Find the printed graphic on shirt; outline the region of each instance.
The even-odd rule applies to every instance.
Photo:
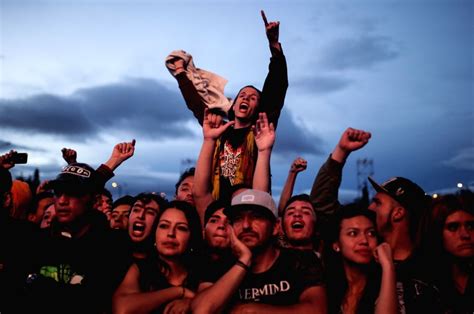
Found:
[[[61,264],[58,266],[44,266],[40,268],[40,274],[45,277],[51,278],[57,282],[73,284],[81,284],[82,280],[83,280],[83,276],[77,274],[72,271],[70,265],[65,264]]]
[[[242,148],[238,146],[235,150],[227,141],[224,145],[224,148],[220,156],[220,160],[221,174],[223,177],[228,178],[232,185],[236,184],[235,183],[236,172],[241,159],[242,152]]]
[[[272,283],[266,284],[261,287],[257,288],[249,288],[239,289],[240,300],[259,302],[261,296],[266,296],[275,295],[279,293],[283,293],[288,291],[291,289],[291,285],[287,280],[283,280],[276,283]]]
[[[398,304],[398,313],[403,314],[405,314],[406,313],[404,297],[404,292],[403,283],[401,282],[397,282],[396,285],[397,294]]]

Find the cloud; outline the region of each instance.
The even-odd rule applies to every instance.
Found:
[[[96,136],[101,131],[125,130],[133,135],[139,135],[151,138],[166,138],[189,137],[194,133],[184,124],[190,120],[194,120],[192,113],[187,109],[178,88],[174,91],[168,89],[155,80],[147,79],[129,79],[123,82],[78,90],[71,95],[64,97],[47,94],[37,95],[23,99],[9,100],[0,100],[0,123],[3,127],[13,129],[25,133],[37,132],[62,136],[68,138],[77,140]]]
[[[73,99],[45,94],[30,97],[25,99],[9,100],[0,100],[0,123],[3,127],[13,129],[23,133],[29,133],[38,132],[50,134],[60,134],[69,137],[75,137],[81,135],[91,135],[96,131],[97,127],[87,119],[77,102]]]
[[[315,155],[323,154],[323,142],[317,135],[313,134],[305,128],[303,124],[294,122],[294,119],[288,110],[284,109],[280,116],[276,133],[275,154],[288,155],[300,155],[304,154]]]
[[[43,152],[47,151],[43,148],[40,148],[22,145],[14,143],[8,141],[0,140],[0,155],[2,152],[6,152],[13,149],[14,150],[18,151],[21,150],[27,150],[32,151]]]
[[[112,179],[106,184],[106,188],[115,194],[121,193],[122,195],[127,194],[132,195],[136,195],[143,192],[154,192],[159,193],[164,192],[169,200],[173,199],[174,195],[174,185],[178,179],[173,180],[165,177],[159,178],[154,178],[149,176],[135,175],[122,175]],[[112,182],[117,182],[121,187],[119,192],[118,188],[111,187]]]
[[[399,51],[390,37],[374,35],[364,34],[358,37],[352,38],[341,38],[334,41],[327,47],[325,52],[323,52],[322,63],[326,68],[333,70],[360,69],[369,68],[379,63],[394,59],[399,56]]]
[[[123,83],[79,90],[74,96],[78,97],[83,105],[88,110],[88,114],[96,118],[96,122],[103,127],[118,129],[128,128],[135,131],[142,135],[147,135],[151,137],[178,137],[189,136],[193,133],[182,124],[190,120],[194,120],[192,113],[188,110],[177,86],[175,91],[170,90],[152,79],[132,79]]]
[[[318,94],[325,94],[341,90],[349,86],[351,82],[351,80],[338,76],[326,75],[316,75],[314,76],[300,77],[292,81],[292,86],[298,88],[304,89],[306,92]]]
[[[456,155],[449,159],[442,162],[442,164],[443,164],[450,167],[461,170],[474,170],[474,147],[469,147],[471,148],[466,148],[459,151]]]

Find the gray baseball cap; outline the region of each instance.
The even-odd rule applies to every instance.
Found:
[[[271,195],[268,193],[261,191],[252,189],[248,189],[232,198],[231,207],[224,209],[224,213],[232,220],[232,218],[235,214],[241,210],[248,209],[253,209],[257,210],[266,215],[272,220],[276,220],[278,217],[278,210],[276,205]]]

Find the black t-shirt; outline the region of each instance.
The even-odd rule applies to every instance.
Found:
[[[9,310],[14,309],[20,301],[19,298],[23,292],[23,287],[28,275],[32,269],[32,258],[34,255],[34,249],[37,245],[36,242],[39,230],[32,224],[26,221],[14,219],[8,216],[8,210],[1,208],[5,212],[0,214],[0,313],[9,313]]]
[[[116,239],[113,234],[104,215],[98,211],[90,211],[81,218],[88,222],[88,231],[80,237],[71,237],[69,233],[62,232],[60,226],[53,223],[50,228],[42,230],[38,237],[37,249],[33,258],[34,267],[24,286],[25,298],[21,305],[26,308],[18,312],[63,313],[101,313],[109,309],[111,302],[111,296],[116,287],[123,272],[123,267],[121,258],[123,254],[115,249],[116,245]]]
[[[420,313],[441,313],[441,300],[439,291],[432,281],[424,275],[422,270],[424,266],[421,259],[416,255],[412,255],[412,256],[402,261],[394,261],[397,281],[396,285],[399,313],[403,314]]]
[[[468,265],[470,266],[469,270],[468,268],[469,276],[467,284],[465,290],[463,294],[459,292],[456,288],[451,276],[451,272],[444,273],[438,275],[443,278],[437,281],[437,285],[439,288],[442,299],[443,305],[443,313],[448,314],[470,314],[474,313],[474,280],[473,265]]]
[[[220,258],[216,260],[212,260],[208,252],[205,252],[202,261],[202,265],[200,266],[201,272],[201,282],[215,282],[227,272],[235,263],[236,259],[230,251],[228,252],[223,252],[220,256]]]
[[[314,286],[318,286],[323,284],[323,278],[322,265],[320,259],[311,251],[304,251],[288,249],[280,249],[280,254],[272,266],[266,271],[262,273],[248,273],[234,295],[232,303],[240,301],[244,303],[253,302],[276,305],[290,305],[298,303],[301,293],[307,288]]]

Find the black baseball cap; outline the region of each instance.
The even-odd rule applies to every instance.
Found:
[[[376,182],[373,178],[369,177],[367,178],[377,192],[381,192],[387,194],[398,202],[405,207],[412,210],[416,210],[425,207],[425,191],[419,186],[417,184],[406,178],[400,177],[394,177],[388,180],[381,185]]]
[[[48,186],[56,192],[59,191],[66,191],[82,193],[94,193],[98,191],[101,187],[99,183],[98,175],[96,171],[91,167],[87,164],[83,163],[72,163],[63,168],[60,174],[53,180],[49,182]]]

